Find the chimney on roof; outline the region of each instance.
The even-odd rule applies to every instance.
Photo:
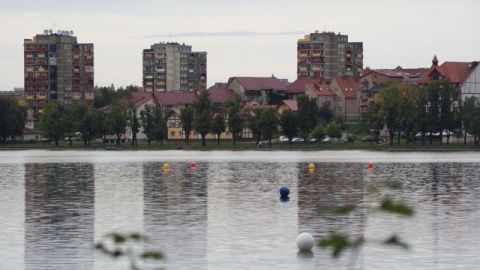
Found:
[[[274,73],[273,75],[272,73],[271,78],[275,78]]]
[[[433,66],[438,66],[438,60],[435,54],[434,57],[432,61]]]

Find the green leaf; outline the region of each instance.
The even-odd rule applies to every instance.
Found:
[[[113,233],[108,235],[111,237],[112,237],[112,238],[115,243],[116,244],[120,243],[124,243],[126,240],[125,236],[122,235],[117,233]]]
[[[405,243],[399,240],[399,237],[396,235],[394,235],[388,239],[384,242],[384,244],[389,245],[393,245],[401,247],[405,249],[408,249],[408,244]]]
[[[145,239],[145,238],[142,234],[138,233],[134,233],[130,235],[130,238],[137,241],[141,241]]]
[[[344,249],[345,249],[351,246],[348,240],[345,236],[335,233],[333,233],[328,237],[319,241],[318,245],[322,248],[327,248],[331,247],[333,249],[332,252],[332,256],[334,257],[338,257]]]
[[[145,252],[140,256],[145,259],[150,259],[159,260],[163,258],[163,254],[160,252],[154,251],[150,251],[152,252]]]
[[[413,214],[413,210],[409,207],[403,204],[399,203],[398,204],[393,202],[389,199],[385,199],[382,201],[381,208],[384,212],[385,211],[392,213],[394,213],[406,216],[412,216]]]
[[[344,206],[338,207],[334,209],[333,208],[333,213],[337,215],[346,215],[355,210],[357,208],[353,205],[348,205]]]

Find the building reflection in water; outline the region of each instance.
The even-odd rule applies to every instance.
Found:
[[[351,237],[358,237],[363,235],[364,224],[363,220],[364,192],[364,180],[366,168],[360,164],[351,163],[347,166],[343,163],[317,163],[314,170],[309,170],[305,164],[299,164],[298,203],[298,213],[299,229],[298,234],[305,231],[311,233],[316,241],[328,235],[333,231],[341,233]],[[330,251],[322,250],[316,251],[315,267],[337,267],[341,268],[349,266],[350,262],[344,258],[349,256],[349,254],[333,262],[331,258]],[[355,205],[359,210],[349,215],[341,216],[336,216],[324,210],[326,210],[334,206]],[[356,263],[357,267],[362,265],[361,258]]]
[[[25,164],[25,269],[93,269],[93,251],[94,195],[93,165],[89,164],[60,163],[36,164]]]
[[[107,163],[95,163],[95,221],[94,228],[95,242],[100,241],[106,234],[114,232],[123,233],[142,233],[144,225],[144,193],[143,168],[140,163],[107,162]],[[95,269],[101,270],[106,269],[129,269],[129,263],[127,257],[113,259],[99,252],[95,252]]]
[[[297,190],[298,172],[296,167],[291,164],[242,162],[232,163],[211,163],[208,169],[208,253],[208,269],[239,269],[246,266],[251,259],[255,258],[255,268],[260,269],[273,269],[277,267],[280,261],[286,265],[295,265],[296,257],[290,256],[296,252],[295,240],[297,235]],[[286,202],[280,202],[279,186],[290,186],[290,200]],[[277,251],[273,253],[267,251],[271,248]]]
[[[189,163],[170,163],[170,170],[163,170],[163,163],[144,163],[143,168],[144,194],[144,214],[145,220],[144,229],[154,246],[164,252],[169,269],[186,269],[193,267],[197,269],[205,269],[205,258],[207,254],[207,237],[206,233],[207,221],[207,176],[208,164],[199,162],[195,168],[190,168]]]
[[[0,164],[0,213],[1,217],[0,232],[0,245],[1,249],[0,258],[0,269],[17,269],[24,265],[25,229],[25,185],[24,181],[25,177],[25,166],[21,164],[8,165]]]

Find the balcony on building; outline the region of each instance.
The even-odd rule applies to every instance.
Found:
[[[73,64],[71,65],[76,66],[80,66],[80,62],[76,61],[75,61],[71,63]]]
[[[26,45],[25,47],[25,51],[34,51],[35,49],[35,45]]]
[[[306,53],[299,53],[299,57],[308,57],[309,56],[308,52]]]
[[[74,79],[80,79],[80,73],[74,73],[72,77]]]
[[[313,64],[322,63],[321,59],[317,58],[312,58],[311,63]]]
[[[318,50],[323,48],[319,45],[314,45],[313,48],[314,50]]]
[[[93,60],[93,56],[89,55],[88,54],[85,58],[88,60]]]
[[[42,86],[46,85],[46,82],[44,80],[41,80],[37,81],[37,83],[38,86]]]
[[[80,87],[73,87],[72,91],[75,92],[80,92],[80,90],[81,92]]]
[[[37,65],[46,65],[47,64],[45,60],[38,60],[37,63]]]
[[[77,46],[76,46],[72,48],[72,51],[77,52],[81,51],[79,50],[81,49]]]
[[[312,66],[311,69],[313,71],[321,71],[321,67],[319,66]]]
[[[47,105],[46,101],[38,101],[37,104],[38,107],[45,107]]]
[[[315,51],[311,53],[311,56],[314,57],[319,57],[323,54],[321,52]]]
[[[25,57],[28,58],[32,58],[35,56],[32,54],[26,54]]]
[[[74,56],[73,54],[73,59],[78,59],[81,57],[77,54],[75,54]]]
[[[26,61],[25,60],[25,65],[35,65],[35,62],[30,60]]]
[[[46,95],[44,94],[37,94],[37,99],[41,100],[45,100],[46,99]]]
[[[80,100],[81,98],[81,96],[79,95],[75,95],[71,98],[74,100]]]
[[[303,74],[298,76],[300,79],[304,79],[308,78],[308,75]]]
[[[352,61],[346,61],[345,64],[348,65],[352,65]]]
[[[80,69],[73,69],[73,72],[80,72]]]
[[[26,100],[31,100],[35,99],[35,94],[26,94],[25,97]]]
[[[24,44],[36,44],[36,40],[28,39],[24,39]]]
[[[161,73],[165,73],[166,71],[166,70],[162,68],[163,69],[156,69],[156,72]]]
[[[37,73],[37,78],[40,79],[46,79],[47,77],[45,72],[43,72],[39,73],[41,72]]]
[[[33,79],[34,77],[33,73],[27,73],[25,76],[25,78],[29,79]]]
[[[346,48],[345,46],[345,50],[348,52],[351,52],[352,50],[351,46],[347,46]]]
[[[306,72],[308,70],[307,67],[299,67],[298,70],[302,72]]]
[[[46,92],[46,88],[44,87],[39,87],[38,90],[38,92]]]
[[[44,53],[38,53],[37,56],[39,58],[45,58],[46,56],[46,54]]]
[[[47,70],[43,67],[40,67],[36,70],[39,72],[44,72]]]
[[[25,90],[25,92],[35,92],[35,91],[34,87],[26,87]]]
[[[37,45],[37,51],[47,51],[47,46],[45,45]]]
[[[89,95],[87,95],[86,98],[86,100],[92,100],[95,98],[93,96]]]
[[[153,79],[153,75],[147,75],[146,74],[145,79]]]

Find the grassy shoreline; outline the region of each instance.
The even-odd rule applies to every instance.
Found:
[[[89,146],[84,146],[82,142],[72,142],[71,147],[69,142],[60,142],[60,146],[56,146],[52,143],[13,143],[4,145],[0,145],[0,151],[5,150],[133,150],[153,150],[157,151],[168,150],[189,150],[204,151],[219,150],[242,151],[248,150],[263,151],[311,151],[334,150],[354,150],[387,151],[391,152],[400,151],[480,151],[480,149],[471,143],[464,144],[455,142],[455,143],[444,144],[434,143],[431,145],[427,143],[424,146],[421,142],[406,144],[404,141],[399,144],[382,144],[363,142],[356,142],[346,144],[342,142],[328,143],[294,143],[290,144],[281,142],[272,142],[271,148],[267,142],[262,142],[262,147],[257,147],[255,142],[237,142],[235,146],[230,142],[222,142],[218,145],[212,142],[207,143],[207,146],[202,146],[200,142],[192,142],[189,146],[184,143],[164,142],[163,145],[151,143],[150,147],[147,143],[138,143],[135,147],[128,143],[123,143],[119,146],[112,144],[93,144]]]

